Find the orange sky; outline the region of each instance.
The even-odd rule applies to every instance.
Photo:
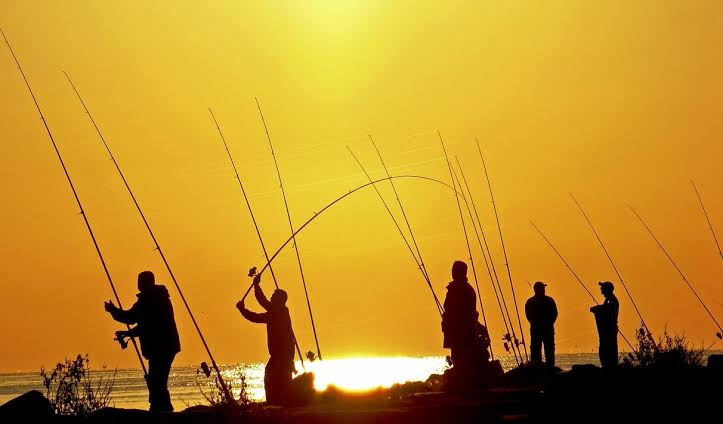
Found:
[[[589,212],[652,330],[683,332],[698,344],[713,344],[715,327],[667,260],[626,207],[628,201],[643,214],[719,320],[723,319],[722,263],[689,181],[696,180],[718,234],[723,238],[723,188],[720,184],[723,126],[719,113],[723,90],[723,6],[717,1],[547,2],[460,2],[312,1],[300,6],[284,2],[216,2],[202,7],[194,2],[0,2],[0,21],[30,79],[69,168],[125,304],[133,302],[138,271],[151,268],[170,289],[170,281],[114,169],[61,71],[69,71],[105,134],[138,197],[219,363],[266,359],[265,329],[245,322],[233,306],[248,284],[247,268],[262,264],[262,255],[249,216],[206,107],[214,107],[232,149],[269,248],[273,251],[289,234],[273,164],[253,98],[258,95],[269,123],[295,223],[299,224],[329,201],[366,180],[344,147],[349,144],[377,177],[383,173],[365,135],[372,132],[395,173],[413,173],[449,180],[435,131],[440,128],[451,153],[460,156],[500,271],[503,260],[474,138],[479,137],[488,161],[520,306],[532,291],[526,283],[544,279],[560,310],[557,333],[558,352],[595,351],[597,340],[588,297],[531,227],[529,218],[543,228],[597,296],[599,279],[617,279],[568,194],[573,191]],[[7,47],[0,48],[1,232],[0,371],[33,370],[79,352],[88,352],[96,365],[138,366],[132,351],[121,351],[112,339],[116,326],[101,306],[112,295],[62,172]],[[325,356],[443,354],[438,315],[424,282],[372,189],[350,197],[305,230],[298,239],[322,347]],[[438,295],[443,296],[452,260],[468,257],[452,193],[431,182],[399,181],[398,186]],[[288,291],[297,337],[304,351],[314,347],[294,255],[290,249],[278,259],[277,272]],[[206,357],[176,292],[171,289],[183,347],[176,364],[197,364]],[[492,335],[498,340],[503,326],[484,270],[479,279]],[[621,328],[630,335],[638,321],[620,286]],[[480,271],[484,269],[478,249],[473,251]]]

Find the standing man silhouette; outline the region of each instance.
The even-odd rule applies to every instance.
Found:
[[[612,282],[606,281],[597,283],[601,286],[601,292],[605,298],[602,304],[591,307],[590,311],[594,314],[599,336],[599,356],[601,364],[603,368],[608,368],[617,366],[618,362],[618,348],[617,341],[618,325],[619,303],[617,297],[613,294],[614,286]]]
[[[248,320],[255,323],[264,323],[267,327],[267,342],[270,358],[265,368],[264,382],[267,404],[283,404],[290,401],[290,392],[293,374],[295,370],[294,363],[294,353],[295,339],[291,323],[289,311],[286,305],[287,293],[281,289],[276,289],[268,301],[260,286],[260,275],[255,275],[254,280],[254,293],[259,305],[267,312],[257,313],[247,310],[243,301],[238,302],[236,306],[243,316]]]
[[[105,310],[110,313],[114,320],[129,325],[138,324],[129,331],[120,331],[116,333],[119,338],[128,337],[139,337],[142,355],[148,360],[148,367],[147,384],[149,392],[150,412],[169,412],[173,411],[167,384],[171,366],[176,354],[180,351],[180,343],[173,310],[168,291],[165,286],[155,284],[154,274],[150,271],[144,271],[138,274],[138,299],[130,309],[124,310],[117,307],[110,301],[104,303]]]
[[[534,292],[534,296],[527,300],[525,307],[525,311],[527,319],[530,323],[530,331],[531,339],[530,346],[531,362],[536,363],[542,363],[542,348],[544,343],[545,361],[546,365],[550,366],[554,366],[555,362],[555,353],[554,324],[557,318],[558,314],[555,302],[552,297],[546,295],[545,290],[546,284],[538,280],[533,286]]]
[[[474,290],[467,280],[467,266],[465,262],[455,261],[452,267],[452,280],[447,287],[447,292],[444,302],[444,312],[442,318],[442,328],[444,335],[443,347],[451,350],[451,359],[453,367],[463,371],[474,368],[478,355],[476,334],[478,315],[476,308],[476,296]]]

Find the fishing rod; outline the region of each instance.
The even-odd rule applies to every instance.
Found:
[[[277,159],[275,155],[271,138],[258,98],[254,97],[262,121],[273,159],[282,195],[289,226],[292,236],[294,233],[294,228],[280,172]],[[295,251],[300,274],[304,290],[307,305],[313,332],[318,356],[321,361],[322,355],[320,350],[316,327],[311,306],[307,287],[304,274],[297,242],[294,237],[293,246]],[[303,367],[303,359],[302,357],[301,362]]]
[[[509,261],[502,233],[499,217],[494,198],[490,180],[483,155],[479,143],[477,139],[475,139],[476,145],[482,162],[493,209],[497,224],[498,231],[505,260],[505,264],[513,298],[513,302],[514,304],[522,339],[522,344],[524,348],[525,356],[526,360],[529,360],[522,322],[520,317],[519,310],[509,264]]]
[[[268,261],[268,254],[256,220],[248,198],[234,161],[225,138],[219,124],[214,115],[213,110],[209,107],[209,111],[220,136],[222,142],[228,155],[230,161],[250,215],[253,223],[261,246],[265,257]],[[276,276],[272,267],[270,270],[275,287],[278,289],[279,287]],[[297,352],[300,358],[302,357],[300,348],[294,334],[294,341]],[[303,358],[301,361],[303,367]]]
[[[683,280],[688,286],[718,328],[716,335],[719,339],[723,339],[723,329],[714,316],[693,287],[682,271],[659,240],[654,234],[650,228],[639,214],[632,206],[628,205],[629,208],[635,215],[651,236],[680,275]]]
[[[481,298],[477,275],[468,234],[462,210],[458,192],[455,187],[459,186],[459,181],[455,181],[455,175],[451,163],[447,154],[446,147],[443,141],[441,134],[438,129],[437,133],[444,153],[444,158],[448,168],[452,185],[455,190],[454,191],[455,198],[460,218],[464,236],[468,252],[470,264],[471,264],[475,285],[477,289],[477,293],[479,297],[480,307],[482,314],[485,327],[487,326],[486,318],[483,305]]]
[[[64,161],[47,122],[37,100],[29,82],[7,38],[0,27],[0,33],[3,37],[19,70],[39,114],[62,168],[78,206],[80,215],[82,216],[103,269],[118,305],[122,308],[122,304],[104,258],[101,251],[87,216]],[[135,338],[131,338],[132,343],[145,377],[148,375],[146,367],[137,344]],[[131,331],[130,325],[126,325],[129,332]]]
[[[477,211],[476,206],[465,176],[458,160],[456,160],[469,194],[477,221],[477,225],[479,228],[486,251],[480,246],[489,273],[491,268],[492,274],[490,277],[496,297],[499,289],[498,306],[501,298],[502,303],[500,306],[506,328],[506,332],[503,337],[505,349],[509,352],[510,345],[514,354],[516,348],[521,360],[522,356],[519,350],[519,342],[516,336],[512,318],[511,318],[502,287],[498,277],[492,254],[487,241],[486,236]],[[479,243],[479,236],[477,236],[478,241]],[[509,321],[509,326],[506,325]]]
[[[586,292],[595,303],[597,306],[598,302],[594,296],[589,290],[582,280],[551,242],[534,222],[530,220],[531,224],[544,240],[552,249],[557,255],[579,283]]]
[[[504,297],[500,300],[500,294],[502,294],[501,286],[499,287],[500,291],[499,294],[492,274],[492,270],[490,266],[491,255],[489,261],[480,237],[480,232],[487,245],[486,239],[482,225],[477,211],[475,202],[461,165],[457,156],[455,156],[455,160],[464,184],[472,206],[472,210],[470,210],[469,204],[464,196],[464,190],[462,190],[463,196],[472,224],[488,273],[493,290],[502,316],[506,331],[503,340],[510,343],[512,339],[510,335],[510,328],[507,322],[508,318],[511,326],[512,322],[505,303],[504,309],[503,306]],[[520,351],[515,352],[515,344],[511,342],[512,350],[519,365],[520,363],[517,359],[517,355]],[[509,353],[509,348],[506,342],[504,346]],[[458,185],[461,186],[457,177]],[[474,217],[471,211],[474,211]],[[477,220],[475,223],[475,216]],[[516,340],[516,336],[513,338]]]
[[[434,290],[430,280],[414,252],[398,222],[388,205],[378,188],[374,185],[372,185],[381,202],[385,208],[406,245],[416,264],[431,291],[440,316],[443,314],[443,308]],[[346,146],[349,152],[359,166],[370,182],[374,181],[349,146]]]
[[[425,273],[427,280],[430,280],[423,258],[410,224],[408,217],[404,208],[393,180],[388,180],[395,196],[398,205],[413,243],[422,271]],[[370,133],[368,136],[373,146],[387,177],[391,176],[379,149],[376,144],[374,139]]]
[[[100,130],[96,122],[68,74],[64,72],[68,81],[78,98],[111,159],[141,218],[155,246],[155,249],[159,254],[172,280],[193,324],[217,374],[218,379],[225,397],[229,400],[234,399],[225,382],[218,366],[188,303],[172,270],[137,200],[128,183],[104,136]]]
[[[464,203],[474,230],[475,234],[477,238],[478,244],[482,245],[481,244],[479,236],[474,220],[470,206],[468,202],[461,183],[457,174],[453,167],[451,168],[455,183],[460,189],[460,194]],[[486,328],[487,326],[486,317],[481,297],[481,293],[476,275],[475,273],[475,285],[480,305],[480,309],[482,313],[483,321]],[[490,346],[490,351],[492,359],[494,359],[494,356],[492,352],[491,343]],[[452,163],[449,163],[450,168]],[[471,255],[471,248],[470,251],[470,257]],[[484,257],[484,250],[483,255]],[[474,273],[474,267],[473,270]],[[488,270],[489,273],[489,267]]]
[[[654,342],[653,336],[645,322],[640,311],[637,306],[625,282],[613,261],[601,239],[589,218],[576,198],[570,192],[570,195],[580,211],[586,220],[588,224],[603,250],[616,274],[624,288],[635,310],[641,321],[641,325],[645,328],[650,339]]]
[[[434,178],[416,175],[399,175],[379,179],[361,185],[336,198],[312,215],[307,221],[297,228],[293,234],[282,244],[259,271],[254,270],[256,275],[260,275],[269,267],[271,263],[289,243],[293,241],[295,236],[323,213],[336,204],[363,189],[374,185],[380,182],[392,179],[413,179],[434,182],[442,185],[450,189],[455,190],[452,186],[445,182]],[[246,298],[253,287],[253,283],[246,291],[242,299]]]
[[[531,225],[535,228],[540,235],[556,254],[591,298],[596,305],[600,305],[597,300],[589,290],[582,280],[565,259],[552,243],[546,236],[538,226],[531,220],[530,221]],[[625,336],[618,327],[618,333],[623,339],[633,352],[635,352],[635,348],[633,346]]]
[[[710,220],[706,209],[704,205],[701,197],[693,180],[691,180],[691,184],[692,184],[704,214],[710,230],[714,240],[720,256],[723,260],[723,251],[721,251],[721,248]]]

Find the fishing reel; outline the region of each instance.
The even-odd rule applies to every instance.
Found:
[[[257,267],[253,266],[255,267],[250,268],[248,273],[248,277],[253,277],[257,275]]]
[[[717,332],[716,335],[718,338],[719,339],[723,340],[723,334],[721,332]]]
[[[113,340],[118,342],[120,345],[122,349],[126,349],[128,346],[128,339],[131,338],[127,335],[127,331],[120,330],[115,332],[115,337]]]
[[[307,353],[306,351],[305,357],[311,362],[315,361],[317,359],[317,355],[312,351],[308,351]]]

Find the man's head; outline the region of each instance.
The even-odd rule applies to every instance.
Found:
[[[270,301],[274,306],[278,307],[285,306],[286,302],[287,302],[288,296],[285,290],[281,289],[276,289],[272,295]]]
[[[454,261],[452,268],[452,274],[453,280],[458,281],[456,280],[464,281],[466,280],[467,272],[467,264],[462,261]]]
[[[600,282],[598,283],[601,289],[601,293],[605,296],[607,296],[612,295],[614,290],[614,286],[612,282],[606,281],[604,282]]]
[[[533,286],[534,291],[535,295],[543,295],[545,294],[545,290],[546,284],[540,281],[537,281]]]
[[[138,274],[138,288],[139,292],[142,292],[153,286],[155,283],[155,279],[154,274],[150,271],[143,271]]]

